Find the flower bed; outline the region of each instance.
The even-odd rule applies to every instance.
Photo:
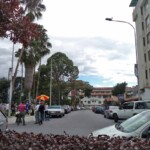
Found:
[[[45,134],[40,134],[28,133],[24,132],[22,133],[18,133],[14,131],[9,131],[7,132],[1,132],[0,135],[0,149],[3,150],[150,150],[150,140],[148,139],[128,138],[122,137],[124,138],[116,137],[111,138],[109,137],[104,135],[97,138],[89,137],[91,138],[77,136],[61,135]]]

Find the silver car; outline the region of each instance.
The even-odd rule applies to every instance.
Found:
[[[8,120],[4,113],[0,110],[0,131],[7,131],[8,127]]]
[[[51,105],[53,106],[49,106],[46,110],[50,115],[50,116],[55,117],[53,116],[57,117],[61,117],[64,116],[65,112],[63,107],[59,105]]]
[[[148,111],[144,111],[128,119],[121,123],[118,123],[114,125],[97,130],[91,133],[89,136],[98,137],[100,135],[107,135],[111,137],[117,137],[115,136],[126,137],[135,137],[146,138],[150,136],[150,110],[146,110]]]

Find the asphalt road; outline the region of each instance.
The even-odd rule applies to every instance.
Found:
[[[26,127],[21,124],[18,126],[19,125],[15,124],[15,120],[13,123],[9,124],[9,128],[10,130],[14,130],[18,132],[32,132],[36,134],[40,133],[45,134],[51,134],[60,135],[64,134],[64,130],[68,135],[71,135],[86,136],[93,131],[110,125],[114,124],[114,121],[109,119],[105,119],[102,114],[96,114],[91,111],[93,110],[82,110],[78,111],[73,111],[70,113],[61,118],[52,118],[48,121],[44,121],[43,125],[34,124],[34,120],[33,118],[26,123]]]

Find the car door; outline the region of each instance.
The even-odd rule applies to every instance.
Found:
[[[124,119],[128,118],[132,116],[133,116],[133,114],[134,102],[128,102],[123,104],[123,109],[122,113],[124,113],[122,115]]]
[[[147,126],[142,132],[141,130],[140,137],[141,138],[150,138],[150,126]]]
[[[145,102],[136,102],[135,105],[134,114],[137,114],[145,110],[146,108],[147,107]]]

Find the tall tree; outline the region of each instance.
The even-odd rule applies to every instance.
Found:
[[[48,35],[47,37],[46,30],[42,27],[44,26],[39,25],[39,29],[41,34],[37,40],[32,41],[29,47],[24,50],[21,58],[21,62],[24,63],[25,67],[25,78],[24,87],[27,92],[28,92],[29,96],[28,98],[30,99],[30,93],[32,88],[33,80],[33,75],[35,66],[40,62],[41,58],[50,53],[50,49],[52,45],[51,44],[48,40],[49,40]],[[21,49],[16,53],[16,57],[18,57],[22,51],[22,49]]]
[[[0,78],[0,102],[7,103],[8,90],[9,86],[9,81],[5,78]]]
[[[22,0],[19,2],[25,6],[24,9],[24,13],[28,16],[33,20],[35,20],[35,18],[40,19],[42,17],[42,13],[40,13],[46,10],[46,9],[45,5],[42,4],[43,0]]]
[[[19,0],[1,0],[0,3],[0,37],[4,38],[8,38],[15,44],[18,42],[22,44],[24,48],[25,47],[29,47],[28,46],[32,40],[35,40],[39,35],[39,33],[37,29],[37,24],[33,23],[29,17],[25,16],[24,15],[23,7],[20,6],[20,4]],[[18,64],[20,63],[17,63],[16,69],[12,79],[12,92],[15,81],[15,77],[16,79]],[[21,54],[20,52],[20,56],[18,60],[20,60],[22,52]],[[11,97],[11,92],[10,94],[10,99]]]
[[[37,31],[37,24],[31,22],[31,21],[29,18],[29,17],[23,15],[23,8],[18,4],[20,4],[18,0],[10,0],[4,1],[6,0],[1,0],[0,3],[0,37],[5,38],[9,38],[14,44],[18,42],[22,44],[23,44],[24,47],[27,47],[32,40],[39,36]]]
[[[58,104],[60,101],[61,97],[65,90],[66,82],[67,82],[71,80],[75,80],[78,76],[78,74],[79,72],[77,67],[73,65],[73,61],[68,58],[64,53],[58,52],[54,54],[49,58],[48,57],[47,63],[46,65],[42,65],[41,72],[41,79],[45,79],[43,78],[47,77],[48,84],[49,83],[51,72],[51,66],[52,68],[52,78],[53,84],[52,93],[53,99],[55,95],[55,99],[59,100]],[[54,90],[55,89],[57,90]]]
[[[124,94],[125,92],[125,91],[127,84],[126,82],[122,82],[124,83],[119,83],[115,86],[113,87],[112,91],[112,95],[117,96],[120,94]]]

